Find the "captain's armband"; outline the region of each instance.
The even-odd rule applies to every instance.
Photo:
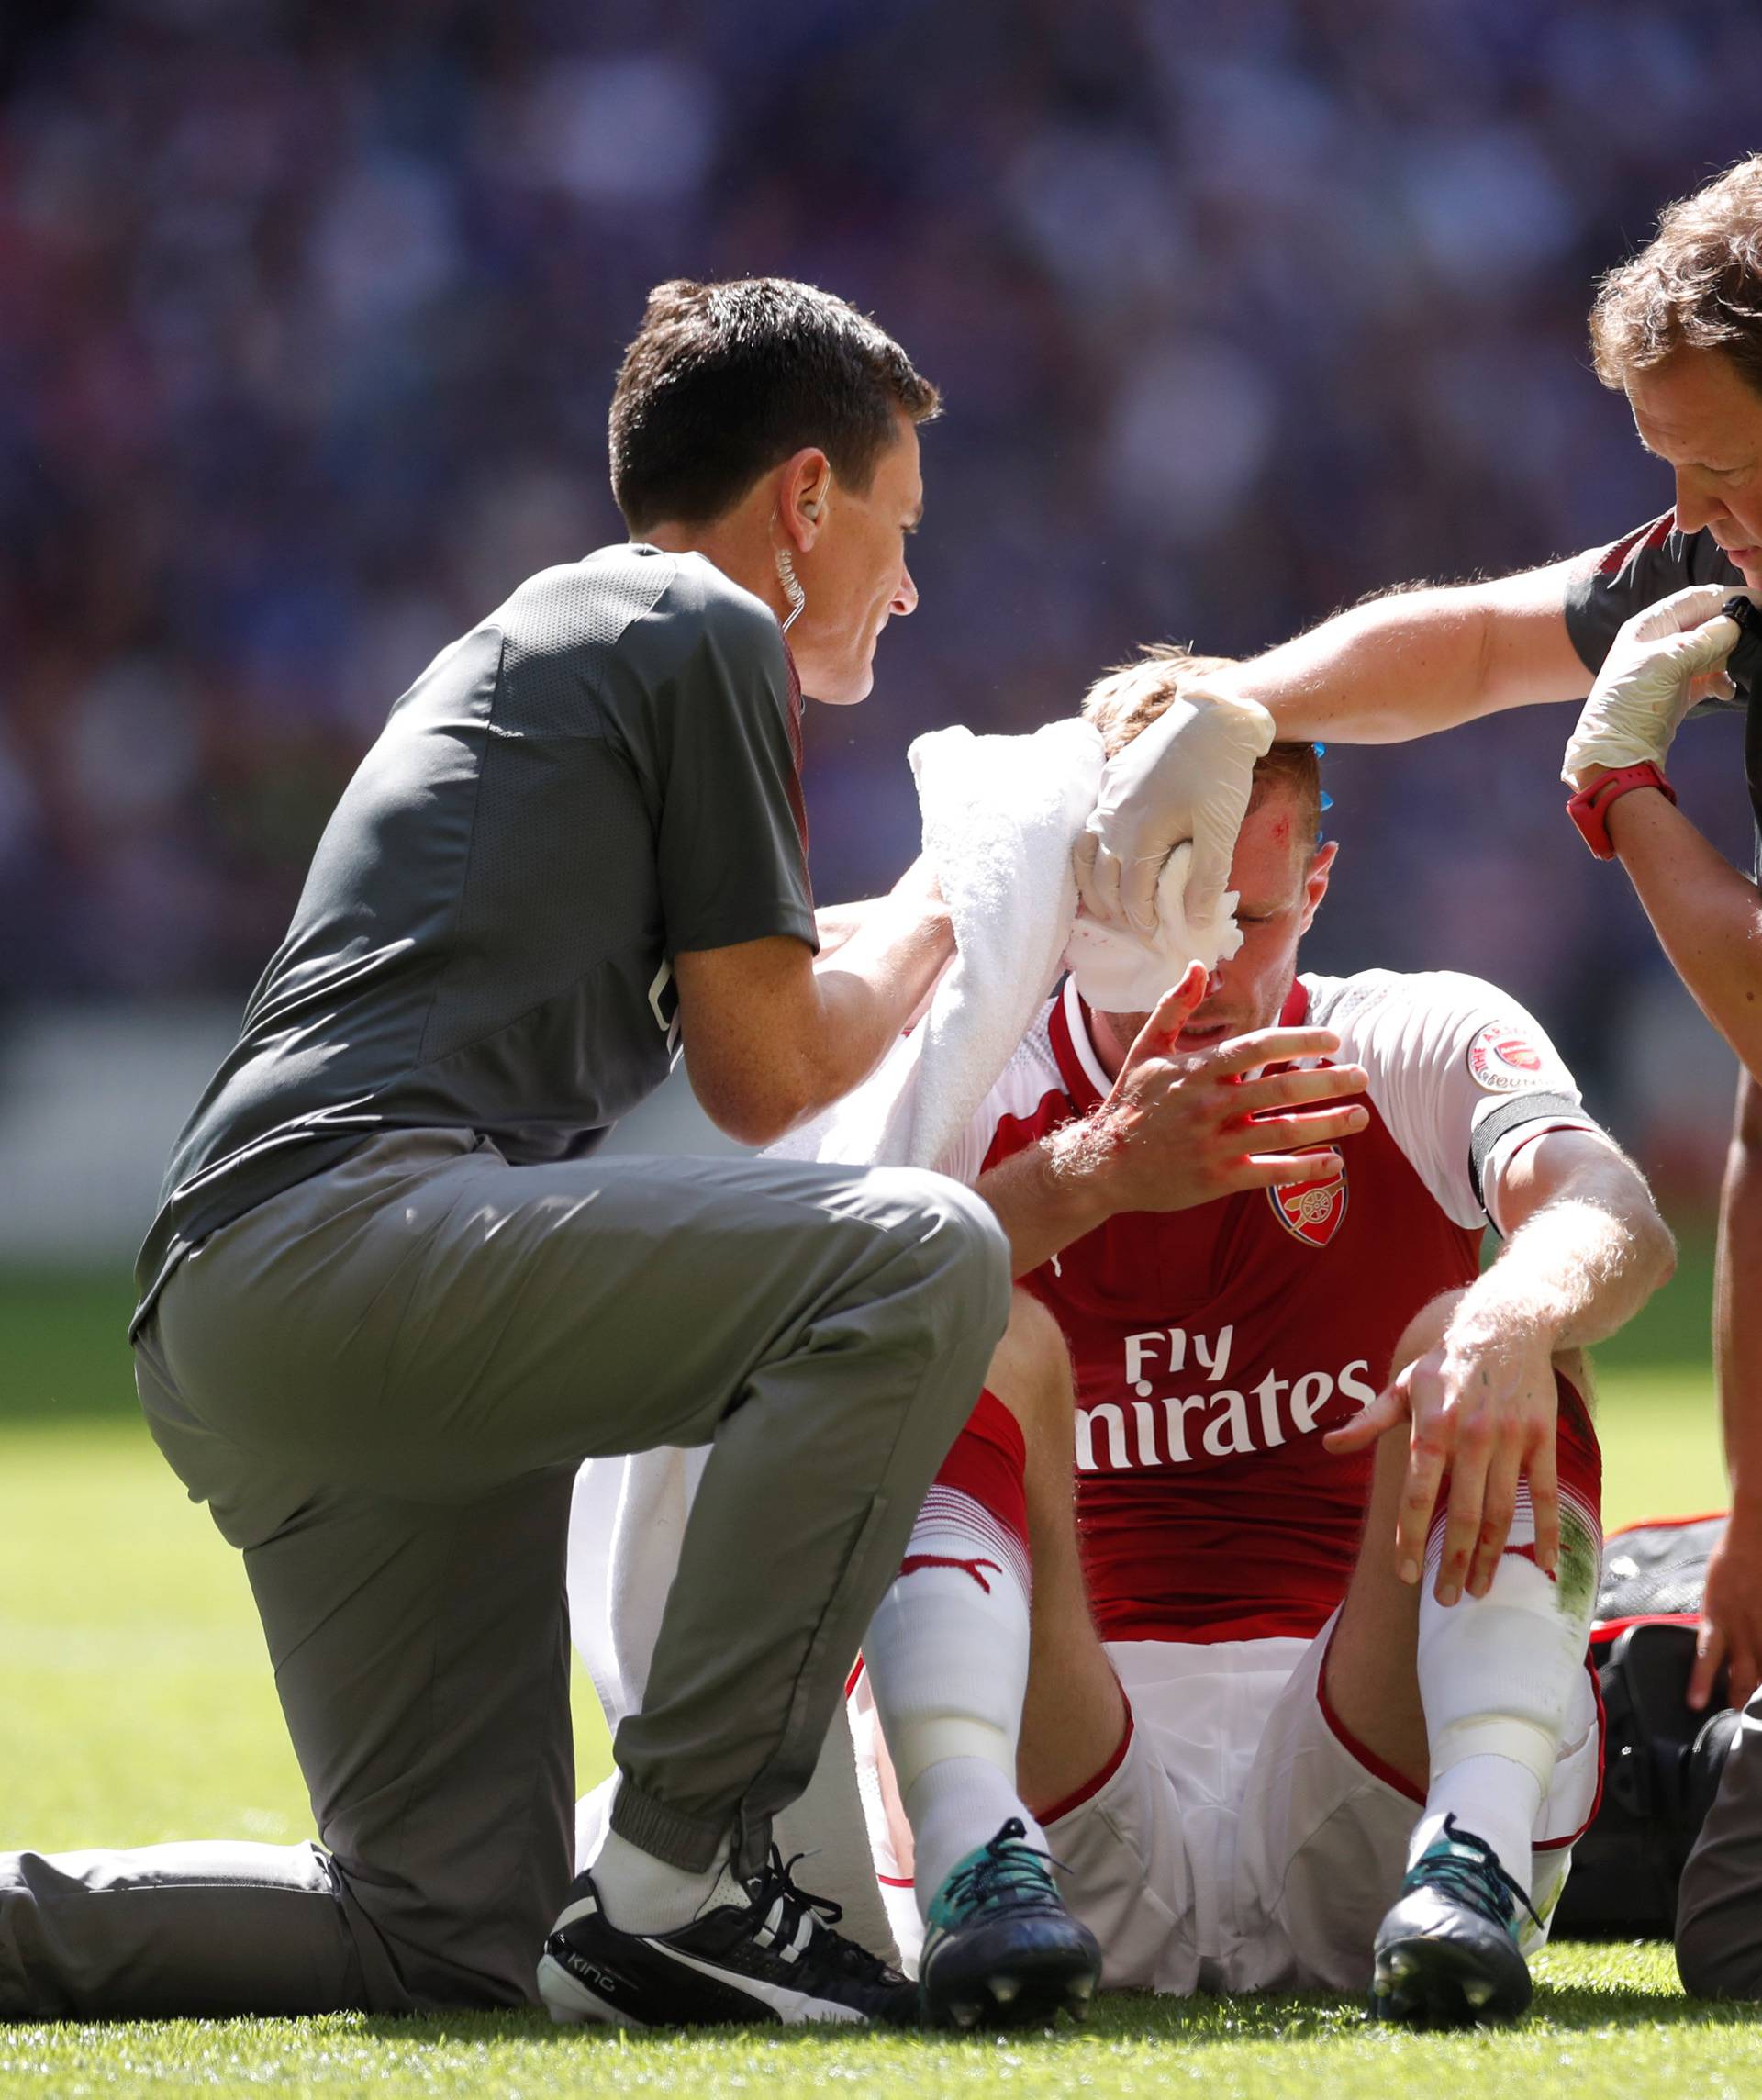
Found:
[[[1516,1097],[1499,1105],[1476,1123],[1469,1143],[1469,1175],[1475,1199],[1490,1219],[1484,1185],[1485,1169],[1494,1150],[1506,1135],[1530,1123],[1567,1123],[1582,1128],[1587,1120],[1582,1104],[1564,1094],[1536,1092]]]

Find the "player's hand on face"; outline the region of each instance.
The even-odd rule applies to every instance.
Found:
[[[1341,1170],[1338,1155],[1306,1148],[1330,1145],[1364,1127],[1367,1112],[1350,1100],[1368,1084],[1358,1066],[1259,1073],[1259,1067],[1338,1053],[1339,1038],[1323,1028],[1268,1028],[1191,1053],[1179,1050],[1177,1040],[1206,991],[1206,972],[1196,963],[1151,1014],[1128,1054],[1111,1092],[1091,1121],[1094,1135],[1108,1150],[1107,1166],[1117,1210],[1167,1212],[1203,1203],[1249,1188],[1328,1179]]]
[[[1562,778],[1578,788],[1601,772],[1648,763],[1662,765],[1680,720],[1693,700],[1722,670],[1740,632],[1735,622],[1718,610],[1732,594],[1729,586],[1697,586],[1673,594],[1630,619],[1621,628],[1585,704],[1564,757]]]
[[[1687,1694],[1690,1708],[1700,1712],[1709,1703],[1721,1663],[1729,1664],[1730,1703],[1742,1709],[1762,1679],[1762,1519],[1734,1511],[1711,1558],[1708,1568],[1693,1669]]]
[[[1164,864],[1176,845],[1190,841],[1194,848],[1184,895],[1188,923],[1199,928],[1214,920],[1226,888],[1237,833],[1249,801],[1254,763],[1274,741],[1274,720],[1257,702],[1210,692],[1196,683],[1107,763],[1095,808],[1074,852],[1074,866],[1082,904],[1094,919],[1152,934],[1157,927],[1156,888]]]
[[[1396,1563],[1402,1581],[1419,1581],[1443,1480],[1449,1478],[1446,1522],[1434,1593],[1441,1604],[1454,1604],[1464,1592],[1485,1596],[1506,1546],[1521,1480],[1527,1480],[1533,1515],[1535,1563],[1546,1573],[1555,1573],[1560,1547],[1556,1460],[1556,1392],[1552,1355],[1545,1342],[1506,1326],[1497,1331],[1478,1327],[1471,1316],[1453,1320],[1438,1346],[1408,1366],[1352,1423],[1324,1436],[1330,1452],[1362,1449],[1404,1418],[1409,1424],[1409,1460],[1397,1524]]]

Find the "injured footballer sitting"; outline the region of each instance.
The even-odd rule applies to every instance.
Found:
[[[1634,1166],[1586,1112],[1570,1072],[1536,1022],[1495,986],[1455,973],[1365,969],[1344,978],[1304,972],[1301,939],[1322,906],[1338,846],[1323,839],[1318,754],[1265,741],[1228,872],[1230,891],[1164,924],[1204,959],[1186,968],[1167,936],[1134,955],[1072,943],[1060,981],[1020,986],[1029,1020],[934,1164],[976,1188],[1008,1232],[1017,1280],[1014,1312],[979,1404],[950,1453],[874,1624],[829,1760],[851,1759],[859,1783],[812,1789],[791,1828],[795,1842],[825,1846],[809,1879],[865,1918],[877,1888],[931,2010],[962,2024],[1043,2016],[1101,1986],[1182,1993],[1318,1987],[1370,1994],[1383,2017],[1454,2022],[1521,2015],[1536,1949],[1600,1786],[1600,1720],[1586,1642],[1599,1581],[1600,1465],[1585,1350],[1620,1328],[1669,1275],[1671,1239]],[[1220,665],[1155,649],[1092,688],[1084,709],[1099,765]],[[592,1664],[618,1569],[572,1562],[572,1603]],[[644,1637],[613,1602],[609,1638],[628,1651]],[[1018,953],[1032,957],[1046,929],[1017,930]]]

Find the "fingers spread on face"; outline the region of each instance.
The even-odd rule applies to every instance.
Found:
[[[1251,1157],[1273,1152],[1300,1152],[1314,1146],[1332,1145],[1364,1130],[1366,1111],[1355,1104],[1254,1118],[1239,1134]],[[1322,1178],[1318,1162],[1313,1178]]]
[[[1215,1068],[1221,1074],[1248,1072],[1261,1066],[1336,1056],[1340,1048],[1340,1039],[1333,1031],[1321,1028],[1287,1028],[1273,1027],[1255,1031],[1228,1041],[1214,1055]]]
[[[1362,1067],[1325,1067],[1285,1069],[1242,1080],[1235,1092],[1240,1111],[1244,1116],[1255,1116],[1310,1102],[1335,1100],[1362,1093],[1367,1086],[1367,1075]],[[1363,1116],[1361,1107],[1354,1111]]]
[[[1208,977],[1202,965],[1191,964],[1177,983],[1165,991],[1140,1030],[1129,1052],[1128,1063],[1134,1064],[1148,1058],[1170,1056],[1176,1049],[1177,1040],[1188,1019],[1204,997]]]
[[[1337,1153],[1305,1151],[1298,1154],[1248,1155],[1226,1170],[1224,1190],[1258,1187],[1285,1186],[1303,1187],[1312,1182],[1335,1178],[1343,1170],[1343,1164]]]
[[[1204,965],[1195,962],[1190,964],[1179,980],[1164,994],[1150,1018],[1145,1033],[1162,1036],[1167,1048],[1172,1049],[1190,1016],[1205,998],[1209,980]]]

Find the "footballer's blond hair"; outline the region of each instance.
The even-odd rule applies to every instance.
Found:
[[[1199,653],[1178,642],[1146,644],[1136,657],[1106,672],[1088,688],[1081,712],[1099,732],[1108,756],[1115,755],[1160,716],[1188,683],[1235,668],[1237,659]],[[1306,817],[1306,834],[1311,845],[1320,839],[1322,797],[1319,758],[1313,743],[1277,741],[1255,765],[1252,802],[1282,787],[1293,793]]]
[[[1596,373],[1605,385],[1620,391],[1631,374],[1659,365],[1681,349],[1723,351],[1746,381],[1762,393],[1762,153],[1742,160],[1711,183],[1663,210],[1656,236],[1641,251],[1602,277],[1589,321]]]

